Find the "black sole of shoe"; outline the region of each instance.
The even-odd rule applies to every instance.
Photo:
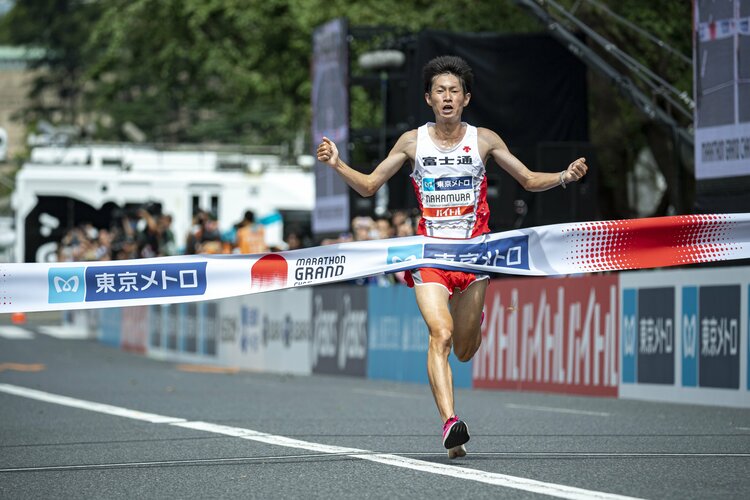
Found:
[[[464,444],[470,440],[470,438],[466,424],[463,422],[459,422],[452,427],[446,440],[444,446],[447,450],[457,446]]]

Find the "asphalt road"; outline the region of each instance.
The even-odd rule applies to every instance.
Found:
[[[472,432],[466,459],[449,460],[441,446],[440,423],[428,387],[341,377],[294,377],[247,373],[193,373],[176,365],[122,352],[88,340],[61,339],[39,334],[37,327],[29,326],[27,338],[0,338],[0,498],[541,498],[543,493],[565,498],[614,498],[605,494],[650,498],[750,498],[750,411],[733,409],[551,395],[458,389],[456,406]]]

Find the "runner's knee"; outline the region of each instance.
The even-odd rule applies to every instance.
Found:
[[[441,326],[430,329],[430,348],[436,349],[440,352],[449,352],[452,345],[452,330],[446,326]]]

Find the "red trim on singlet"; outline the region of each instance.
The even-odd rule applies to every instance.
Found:
[[[487,176],[485,171],[480,188],[479,199],[477,205],[475,225],[471,236],[472,238],[489,232],[489,228],[488,224],[489,218],[489,208],[487,200]]]

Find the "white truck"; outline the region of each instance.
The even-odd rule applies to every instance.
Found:
[[[303,165],[283,165],[278,154],[254,154],[242,152],[177,149],[167,150],[129,144],[125,145],[85,145],[65,147],[38,147],[32,150],[31,157],[18,172],[11,201],[15,216],[15,260],[21,262],[41,262],[54,260],[60,239],[67,229],[85,223],[106,228],[115,213],[142,205],[158,206],[162,213],[172,215],[172,228],[178,248],[184,245],[195,211],[199,209],[215,214],[222,230],[229,229],[242,218],[246,210],[252,210],[260,222],[266,221],[266,243],[270,246],[282,245],[282,219],[308,220],[314,205],[315,188],[309,160]]]

